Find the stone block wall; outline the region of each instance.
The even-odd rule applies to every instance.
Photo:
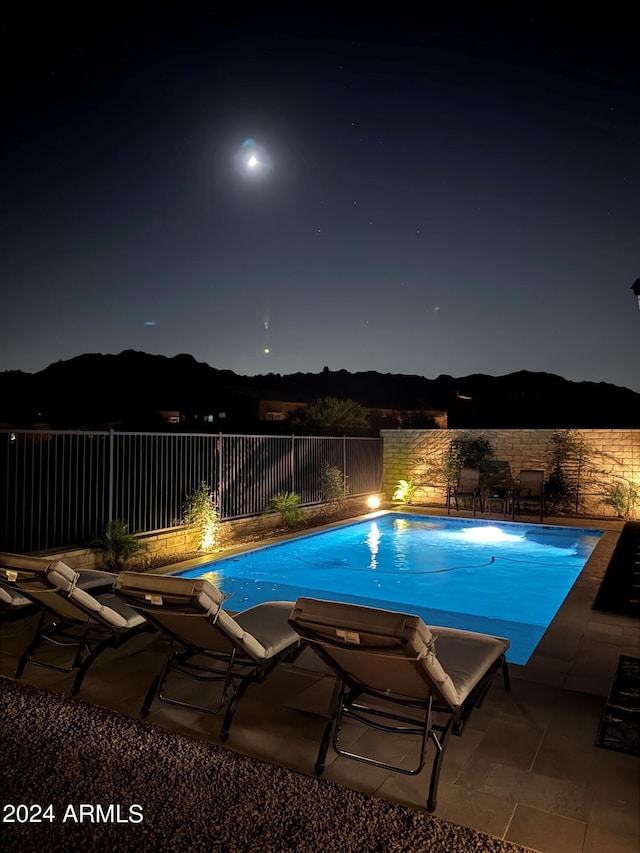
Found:
[[[548,429],[523,430],[511,429],[489,429],[485,430],[382,430],[383,446],[383,473],[385,498],[390,499],[399,479],[412,479],[419,484],[413,499],[416,504],[445,505],[445,488],[432,471],[441,465],[451,441],[457,438],[487,438],[495,448],[495,460],[508,461],[514,476],[523,468],[544,469],[546,477],[550,474],[549,451],[554,430]],[[640,494],[640,430],[587,429],[575,431],[582,437],[588,454],[589,472],[585,474],[583,494],[585,514],[601,516],[615,516],[615,510],[601,503],[603,491],[618,478],[632,483]],[[632,517],[640,517],[640,507],[636,506]]]
[[[145,557],[152,558],[186,554],[196,550],[198,546],[198,534],[185,526],[181,526],[139,536],[147,546]],[[233,545],[234,540],[240,541],[243,537],[266,532],[281,527],[281,519],[278,513],[270,513],[224,522],[229,534],[228,545]],[[61,560],[75,570],[101,568],[103,556],[99,551],[83,548],[40,554],[54,560]],[[349,514],[356,511],[366,514],[369,510],[366,496],[347,497],[344,507]],[[303,508],[304,516],[309,519],[327,516],[327,522],[332,521],[330,510],[326,503],[321,503]],[[376,496],[382,501],[385,497],[380,493]],[[341,517],[337,514],[336,521]]]

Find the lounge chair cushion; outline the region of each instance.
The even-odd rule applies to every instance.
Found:
[[[208,579],[123,572],[118,576],[117,589],[125,589],[127,596],[143,594],[144,606],[164,628],[200,648],[230,651],[235,643],[254,661],[268,660],[299,640],[298,633],[287,623],[294,602],[270,602],[253,607],[235,616],[223,610],[222,605],[226,598],[225,594]],[[184,619],[187,612],[202,619]],[[216,631],[212,631],[209,623],[216,624]]]
[[[206,579],[128,572],[120,572],[117,581],[117,587],[126,586],[137,592],[145,593],[143,598],[150,603],[160,605],[167,601],[175,602],[186,601],[195,603],[200,609],[211,616],[215,616],[225,599],[225,594]]]
[[[429,626],[436,639],[436,646],[439,662],[442,668],[448,675],[456,688],[459,704],[463,703],[471,691],[499,657],[505,654],[510,646],[509,640],[485,634],[438,626]]]
[[[58,561],[54,564],[48,566],[44,573],[48,583],[68,593],[77,588],[95,594],[104,591],[110,591],[115,587],[116,577],[113,573],[94,570],[87,570],[77,571],[71,568],[61,561]]]
[[[54,574],[49,577],[49,582],[57,587],[57,582],[52,578],[59,578],[61,583],[60,588],[67,590],[67,584],[73,583],[71,575],[78,575],[75,581],[75,586],[94,593],[110,591],[114,589],[116,581],[116,575],[110,572],[94,570],[84,570],[76,571],[60,561],[53,563],[50,559],[5,553],[0,555],[0,568],[8,581],[13,582],[19,578],[21,572],[23,577],[33,576],[43,578],[48,578],[50,569],[58,567],[58,574]]]
[[[33,607],[33,601],[25,597],[19,590],[7,583],[0,582],[0,602],[5,606],[14,609]]]
[[[96,619],[114,628],[130,628],[140,625],[145,622],[144,617],[135,611],[113,593],[106,593],[96,597],[81,589],[75,588],[69,595],[69,599]]]
[[[83,586],[83,573],[77,572],[59,560],[53,565],[48,567],[45,573],[46,581],[53,587],[66,593],[69,599],[90,614],[111,627],[120,628],[130,628],[141,624],[145,621],[143,617],[132,609],[113,594],[109,592],[98,594],[96,590],[104,587],[104,580],[98,577],[109,573],[95,572],[87,579],[87,586]]]
[[[470,691],[496,660],[509,646],[510,641],[481,634],[438,627],[430,628],[417,616],[362,606],[300,598],[291,615],[292,624],[301,626],[303,636],[310,637],[303,629],[308,628],[319,638],[325,638],[330,644],[330,655],[341,667],[370,688],[393,695],[424,698],[433,692],[438,700],[454,710],[464,702]],[[363,654],[369,648],[373,655]]]
[[[290,601],[273,601],[252,607],[232,617],[222,611],[223,615],[242,629],[242,636],[239,641],[250,656],[257,660],[267,659],[279,654],[287,648],[299,641],[299,635],[287,622],[294,603]]]
[[[104,625],[117,629],[134,627],[144,623],[145,619],[129,607],[112,593],[115,577],[109,573],[90,571],[86,572],[77,572],[59,560],[53,565],[45,563],[33,563],[28,567],[7,570],[7,575],[12,581],[11,575],[25,573],[22,590],[35,601],[45,606],[51,606],[58,614],[77,621],[87,620],[91,616]]]
[[[2,553],[0,556],[0,566],[7,569],[25,570],[34,572],[43,571],[50,565],[51,560],[44,558],[30,556],[26,555],[9,553]]]

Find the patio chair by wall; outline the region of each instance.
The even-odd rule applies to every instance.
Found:
[[[102,652],[109,648],[116,648],[143,631],[151,630],[151,626],[136,612],[123,603],[113,592],[115,577],[112,573],[90,570],[77,572],[62,562],[56,562],[20,555],[0,554],[0,580],[15,587],[18,592],[41,608],[41,615],[31,641],[19,659],[15,675],[19,679],[28,663],[63,672],[76,672],[72,688],[72,696],[77,693],[90,666]],[[52,661],[43,648],[50,645],[75,650],[71,662],[65,665]]]
[[[356,605],[303,598],[299,598],[291,615],[291,624],[338,676],[335,702],[319,748],[315,768],[317,776],[323,772],[330,742],[338,755],[409,775],[416,775],[424,768],[427,744],[430,739],[435,749],[426,808],[432,812],[436,806],[437,789],[443,756],[450,734],[461,734],[472,707],[479,707],[497,671],[502,668],[506,690],[509,680],[505,654],[510,644],[508,640],[471,632],[442,627],[429,628],[416,616]],[[352,719],[375,730],[420,739],[419,757],[415,767],[409,768],[340,746],[339,736],[344,720]]]
[[[546,510],[544,487],[544,470],[523,469],[520,472],[518,484],[515,489],[512,504],[512,518],[515,518],[516,511],[520,513],[522,504],[527,504],[539,507],[540,513],[540,521],[542,521]]]
[[[453,498],[456,511],[459,509],[458,500],[472,500],[473,515],[475,516],[477,502],[482,512],[482,497],[480,489],[480,473],[479,469],[469,468],[462,468],[459,473],[457,483],[448,487],[447,492],[447,513],[450,514],[451,499]]]
[[[236,706],[249,685],[264,678],[276,664],[284,660],[292,661],[303,648],[299,637],[287,621],[294,602],[271,602],[257,605],[233,616],[223,610],[224,593],[206,579],[123,572],[118,576],[116,593],[171,639],[170,647],[163,667],[151,686],[141,710],[142,716],[146,716],[156,695],[162,701],[205,713],[216,714],[227,704],[220,737],[225,740],[228,736]],[[217,683],[220,688],[212,704],[206,705],[165,693],[165,684],[171,674],[208,684]]]

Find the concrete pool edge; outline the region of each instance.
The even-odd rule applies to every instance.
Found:
[[[571,526],[589,527],[603,530],[602,536],[525,666],[511,663],[510,669],[516,678],[574,691],[606,696],[610,685],[610,673],[632,632],[637,630],[637,620],[632,617],[594,610],[593,605],[624,525],[624,521],[596,519],[589,523],[580,518],[580,524],[575,523]],[[612,635],[617,636],[617,643],[609,641]],[[600,671],[604,674],[600,678],[593,675]]]

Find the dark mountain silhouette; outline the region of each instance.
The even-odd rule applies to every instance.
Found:
[[[553,374],[522,371],[496,377],[479,374],[455,378],[444,374],[432,380],[418,375],[384,374],[373,371],[354,373],[324,369],[321,373],[269,374],[249,377],[211,367],[186,354],[169,357],[128,350],[116,355],[88,354],[52,364],[36,374],[13,371],[0,373],[0,422],[21,427],[41,423],[60,428],[96,427],[111,424],[143,429],[159,425],[158,410],[180,411],[184,427],[197,428],[206,412],[225,412],[225,422],[216,424],[216,430],[252,430],[258,427],[257,403],[259,399],[305,402],[324,396],[350,398],[368,408],[414,411],[425,410],[448,411],[449,427],[612,428],[640,428],[640,394],[608,383],[573,382]]]

